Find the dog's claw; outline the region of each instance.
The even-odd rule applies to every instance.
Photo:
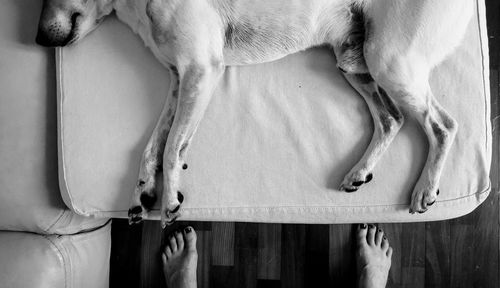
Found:
[[[177,207],[172,210],[172,213],[177,213],[179,211],[180,207],[180,205],[177,206]]]
[[[369,173],[366,177],[365,181],[364,182],[365,184],[370,182],[373,178],[373,174],[371,173]]]
[[[179,191],[178,192],[178,199],[179,203],[182,203],[184,201],[184,197],[182,193]]]
[[[132,218],[129,220],[129,225],[131,225],[138,224],[142,222],[143,218],[139,216]]]
[[[130,216],[134,214],[140,214],[142,211],[142,207],[140,206],[136,206],[134,207],[129,209],[128,214]]]
[[[357,182],[353,182],[352,185],[355,186],[359,187],[360,186],[364,184],[366,182],[364,181],[355,181]]]

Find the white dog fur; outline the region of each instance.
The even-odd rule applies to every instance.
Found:
[[[437,200],[439,181],[444,162],[457,130],[457,123],[434,98],[428,80],[431,70],[453,51],[462,39],[474,9],[472,0],[193,0],[45,0],[36,42],[46,46],[64,46],[76,42],[96,27],[104,17],[113,11],[140,36],[161,63],[170,70],[172,81],[163,111],[144,152],[129,215],[129,222],[141,222],[156,201],[158,191],[157,174],[163,171],[164,178],[161,211],[162,226],[172,223],[180,214],[179,209],[184,196],[178,191],[180,170],[187,167],[185,160],[189,145],[217,84],[226,66],[254,64],[272,61],[313,46],[328,45],[332,47],[337,58],[337,66],[343,71],[346,78],[365,100],[372,115],[375,129],[370,143],[362,158],[344,178],[339,190],[353,192],[372,179],[372,170],[404,122],[401,110],[418,121],[428,137],[429,149],[427,161],[411,197],[410,212],[424,212]]]

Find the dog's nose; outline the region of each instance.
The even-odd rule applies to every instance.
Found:
[[[52,47],[65,46],[68,42],[68,37],[67,33],[63,33],[60,29],[54,27],[50,27],[46,29],[42,28],[39,29],[36,37],[35,42],[39,45],[47,47]]]
[[[54,42],[47,36],[47,34],[42,31],[39,30],[36,37],[35,42],[39,45],[47,47],[52,47],[56,46]]]
[[[74,29],[76,29],[76,25],[77,21],[81,14],[76,12],[72,14],[68,15],[68,13],[51,13],[44,11],[40,20],[38,28],[38,32],[35,40],[37,44],[42,46],[51,47],[64,46],[68,44],[74,37]]]

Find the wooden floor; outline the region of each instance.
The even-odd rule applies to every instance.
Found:
[[[276,287],[292,288],[297,287],[355,287],[355,273],[353,259],[354,248],[352,244],[354,225],[294,225],[239,223],[191,223],[181,222],[166,230],[165,235],[180,225],[191,224],[198,232],[198,249],[199,253],[198,272],[198,287],[255,287],[259,288]],[[492,109],[494,133],[494,151],[491,175],[493,189],[488,199],[471,214],[455,220],[427,223],[397,224],[382,224],[394,249],[388,287],[500,287],[499,187],[499,148],[500,110],[499,92],[500,36],[500,0],[487,0],[488,27],[490,38],[490,46]],[[165,287],[160,268],[159,252],[164,238],[161,234],[158,222],[148,221],[138,226],[129,227],[125,220],[114,220],[112,231],[111,273],[110,277],[111,287]]]

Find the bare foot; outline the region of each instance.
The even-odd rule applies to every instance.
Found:
[[[175,231],[170,237],[162,255],[163,270],[168,288],[196,288],[197,284],[196,274],[197,264],[196,234],[192,227],[188,226],[182,231]]]
[[[356,258],[357,262],[357,270],[359,278],[359,287],[374,288],[381,288],[386,286],[388,275],[391,265],[391,258],[393,250],[389,245],[389,243],[382,230],[373,225],[360,224],[358,228],[357,235],[357,239],[358,245]]]

